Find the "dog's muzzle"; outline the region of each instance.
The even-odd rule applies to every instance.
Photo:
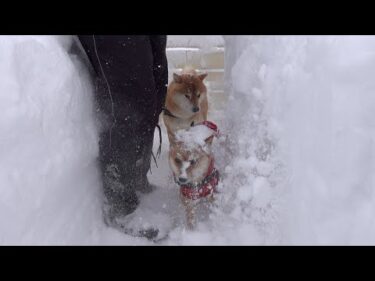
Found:
[[[216,188],[218,184],[220,179],[220,175],[218,171],[214,166],[214,159],[212,158],[206,177],[200,183],[196,184],[190,184],[192,183],[184,184],[180,183],[176,177],[175,178],[176,183],[180,186],[180,191],[183,196],[192,200],[195,200],[206,197],[212,194],[218,190]]]

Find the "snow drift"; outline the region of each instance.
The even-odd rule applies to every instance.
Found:
[[[253,142],[258,142],[258,150],[274,148],[274,152],[266,155],[266,164],[276,164],[267,156],[272,155],[277,156],[284,171],[283,179],[276,181],[274,186],[281,192],[280,197],[284,203],[277,208],[279,227],[280,243],[293,244],[359,244],[374,243],[375,228],[373,223],[374,205],[374,191],[375,83],[373,77],[375,70],[375,37],[345,36],[256,36],[252,37],[226,37],[228,88],[231,92],[231,102],[228,106],[228,116],[248,110],[245,114],[231,120],[238,136],[236,154],[233,161],[250,165],[255,157],[259,161],[256,151],[250,150]],[[266,184],[253,199],[263,198],[272,184]],[[247,186],[247,190],[257,189],[256,182]],[[257,169],[264,165],[255,162]],[[273,243],[273,238],[266,243]],[[249,151],[248,155],[241,152]]]
[[[100,212],[100,196],[95,160],[98,153],[96,128],[93,116],[93,110],[90,84],[86,72],[82,71],[82,64],[73,56],[69,56],[68,51],[71,41],[69,37],[37,36],[0,36],[0,127],[1,131],[0,144],[1,153],[0,166],[0,244],[51,244],[84,243],[93,229],[93,225]]]

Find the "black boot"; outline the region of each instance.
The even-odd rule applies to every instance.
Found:
[[[154,239],[158,236],[159,230],[153,226],[145,228],[138,221],[138,214],[134,214],[139,204],[139,198],[137,197],[136,190],[145,193],[152,191],[152,185],[150,185],[147,178],[147,174],[150,168],[154,129],[154,121],[140,118],[140,114],[128,105],[120,103],[119,107],[115,106],[116,112],[114,122],[110,114],[106,119],[105,128],[101,134],[100,145],[100,158],[103,180],[104,199],[103,211],[106,224],[128,234],[146,237],[149,239]],[[101,106],[109,107],[112,103],[108,100],[106,101],[101,101]]]
[[[104,203],[105,218],[107,222],[113,221],[117,217],[123,217],[135,211],[139,203],[135,190],[137,179],[135,163],[137,157],[135,147],[134,137],[129,131],[130,125],[113,123],[101,133],[99,146],[100,156],[100,167],[102,172],[103,188],[105,198]]]
[[[137,206],[139,205],[139,200],[136,194],[136,190],[145,192],[150,191],[150,186],[147,179],[147,170],[150,164],[151,150],[152,143],[148,143],[146,147],[144,142],[138,143],[136,136],[127,134],[128,128],[120,126],[114,126],[112,129],[112,135],[110,139],[108,132],[102,135],[103,138],[101,142],[103,183],[104,197],[103,211],[104,219],[107,225],[115,228],[127,234],[139,237],[145,237],[152,240],[156,239],[159,233],[158,229],[153,226],[144,227],[138,220]],[[109,146],[108,142],[111,138],[111,149],[107,149]]]

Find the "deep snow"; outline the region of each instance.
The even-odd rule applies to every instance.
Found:
[[[143,196],[137,219],[145,221],[155,217],[164,229],[172,228],[168,239],[159,243],[168,245],[293,244],[375,244],[374,210],[374,193],[375,81],[375,37],[345,36],[225,36],[226,78],[228,102],[225,112],[217,122],[222,135],[213,142],[217,166],[224,178],[219,187],[220,193],[209,219],[201,222],[195,231],[185,231],[183,210],[179,204],[178,193],[167,164],[168,143],[164,141],[158,168],[153,164],[151,179],[161,187],[152,194]],[[71,37],[41,36],[0,36],[0,43],[0,184],[0,244],[96,244],[151,245],[149,241],[128,236],[104,226],[101,217],[101,187],[96,163],[98,134],[92,99],[92,88],[85,69],[74,55],[68,54]],[[163,139],[168,140],[163,126]]]
[[[242,130],[241,135],[249,136],[251,140],[241,140],[239,148],[245,149],[254,139],[254,134],[264,129],[271,139],[276,148],[275,153],[282,164],[283,180],[275,182],[281,192],[283,204],[278,210],[282,243],[291,244],[374,244],[374,175],[375,81],[373,77],[375,69],[375,36],[260,36],[258,37],[228,37],[226,42],[228,69],[227,85],[231,84],[233,89],[232,104],[228,106],[230,112],[239,112],[247,103],[250,109],[244,119],[235,119],[231,122]],[[260,124],[255,131],[250,131],[251,126]],[[250,157],[242,160],[248,163],[254,153],[250,152]],[[261,147],[268,142],[260,142]]]

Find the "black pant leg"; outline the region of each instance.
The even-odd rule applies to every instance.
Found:
[[[139,171],[143,175],[138,177],[147,181],[141,184],[141,188],[144,187],[148,188],[147,174],[150,169],[151,161],[151,157],[153,145],[153,139],[155,128],[159,121],[159,116],[161,112],[164,105],[167,92],[168,74],[168,67],[166,53],[167,36],[163,35],[154,35],[150,37],[153,56],[153,72],[155,83],[156,101],[156,105],[154,117],[156,117],[152,121],[152,126],[150,127],[151,133],[145,135],[144,156],[144,163]]]
[[[103,176],[104,191],[109,204],[114,211],[114,216],[118,213],[126,214],[134,210],[138,202],[134,190],[137,185],[147,183],[147,173],[150,163],[150,157],[153,140],[156,116],[158,116],[158,99],[154,75],[154,53],[149,36],[94,36],[79,36],[96,73],[100,86],[96,94],[97,99],[101,113],[106,116],[108,121],[100,136],[100,159]]]
[[[157,97],[157,116],[159,116],[165,103],[166,93],[167,95],[168,77],[168,66],[166,53],[167,37],[166,35],[154,35],[150,37],[151,44],[152,46],[154,62],[153,64],[154,69],[153,69],[155,81]]]

